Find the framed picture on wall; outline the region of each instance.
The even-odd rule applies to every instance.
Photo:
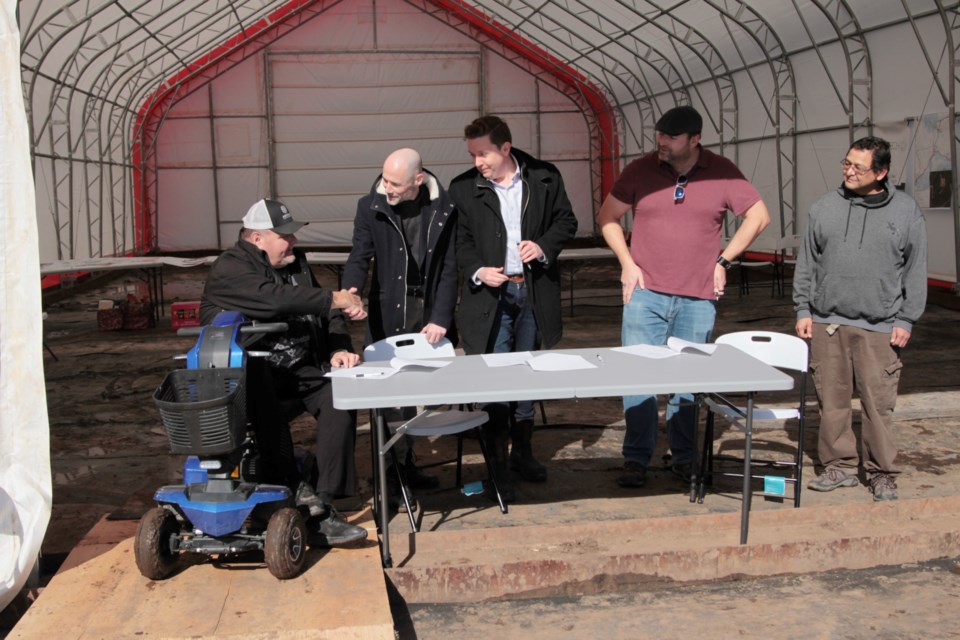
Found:
[[[932,171],[928,174],[930,175],[929,207],[934,208],[949,208],[951,204],[953,185],[952,171],[948,170],[942,171]]]

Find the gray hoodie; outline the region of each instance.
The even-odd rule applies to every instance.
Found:
[[[915,201],[903,191],[888,191],[872,196],[863,197],[841,187],[837,191],[826,194],[811,207],[807,231],[796,266],[793,283],[793,297],[798,319],[813,317],[815,322],[854,326],[878,332],[890,332],[894,326],[910,331],[925,309],[927,290],[927,240],[923,215]]]

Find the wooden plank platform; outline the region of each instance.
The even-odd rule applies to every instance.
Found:
[[[61,568],[7,638],[24,638],[255,638],[394,639],[393,623],[373,525],[369,510],[352,516],[350,521],[371,530],[367,543],[357,548],[309,550],[306,569],[299,577],[286,581],[276,580],[261,562],[214,563],[207,561],[190,564],[169,579],[155,582],[141,576],[134,562],[133,545],[137,521],[109,521],[103,518],[71,553]]]

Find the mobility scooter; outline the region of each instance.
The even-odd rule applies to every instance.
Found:
[[[237,312],[221,312],[209,326],[180,328],[177,335],[199,335],[196,343],[186,355],[187,368],[170,371],[154,395],[173,454],[186,454],[182,484],[163,486],[153,495],[157,505],[142,516],[135,538],[135,560],[142,575],[153,580],[167,579],[176,569],[181,555],[189,553],[220,557],[262,551],[267,568],[277,579],[290,579],[301,573],[309,541],[303,514],[295,507],[293,493],[286,486],[257,483],[257,446],[247,417],[246,358],[267,355],[243,349],[241,335],[283,332],[287,327],[282,323],[253,323]]]

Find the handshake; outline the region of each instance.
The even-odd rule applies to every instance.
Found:
[[[363,301],[357,294],[355,287],[348,290],[344,289],[332,292],[332,308],[340,309],[352,320],[361,320],[367,318],[367,313],[363,307]]]

